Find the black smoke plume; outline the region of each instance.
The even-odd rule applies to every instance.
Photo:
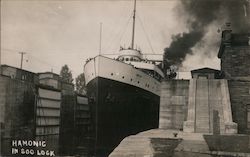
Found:
[[[213,22],[217,21],[220,23],[230,22],[232,27],[233,32],[238,33],[245,33],[250,32],[250,13],[249,4],[248,0],[180,0],[179,8],[178,12],[184,16],[186,16],[186,23],[188,28],[188,32],[181,33],[173,36],[172,41],[168,48],[164,48],[164,64],[174,64],[180,67],[185,59],[187,54],[191,54],[197,53],[192,51],[192,49],[195,45],[199,43],[206,34],[208,28]]]

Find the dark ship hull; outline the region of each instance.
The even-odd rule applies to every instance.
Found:
[[[92,147],[92,154],[97,157],[98,156],[104,157],[109,155],[116,146],[127,136],[135,134],[140,132],[146,130],[158,127],[159,111],[159,103],[160,99],[159,95],[157,95],[143,89],[127,84],[109,79],[100,77],[96,77],[87,84],[87,94],[89,98],[89,102],[91,107],[92,140],[93,138]]]

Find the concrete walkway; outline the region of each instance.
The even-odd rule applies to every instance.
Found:
[[[204,138],[202,133],[186,133],[181,131],[175,130],[171,130],[154,129],[143,132],[136,135],[129,136],[123,140],[113,152],[108,157],[204,157],[219,156],[223,157],[229,156],[233,156],[250,157],[250,153],[237,152],[215,151],[210,151],[206,141]]]

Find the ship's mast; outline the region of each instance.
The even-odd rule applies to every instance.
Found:
[[[134,0],[134,5],[133,18],[133,23],[132,32],[132,36],[131,49],[134,49],[134,44],[135,30],[135,22],[136,8],[136,0]]]

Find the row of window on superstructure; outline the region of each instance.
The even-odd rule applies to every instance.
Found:
[[[137,57],[133,57],[127,56],[129,57],[120,57],[116,59],[119,61],[123,61],[121,62],[127,61],[131,61],[138,62],[142,61],[146,63],[154,64],[155,66],[155,61],[145,60],[141,60],[141,59]]]
[[[138,62],[141,60],[137,57],[119,57],[118,60],[121,61],[133,61]]]

